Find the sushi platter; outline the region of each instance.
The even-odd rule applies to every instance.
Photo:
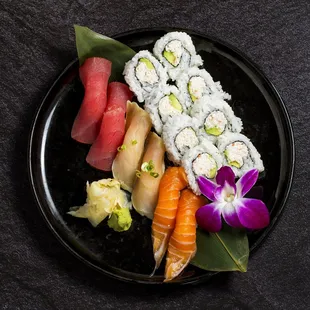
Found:
[[[274,87],[259,69],[245,56],[234,48],[213,38],[187,30],[171,29],[155,29],[135,31],[120,35],[112,39],[81,26],[75,26],[78,60],[69,65],[56,81],[42,103],[35,118],[29,141],[29,173],[35,197],[46,222],[61,242],[77,257],[97,270],[120,280],[148,284],[187,284],[210,280],[217,272],[247,271],[250,254],[269,234],[284,206],[290,190],[294,166],[294,144],[291,124],[284,104]]]

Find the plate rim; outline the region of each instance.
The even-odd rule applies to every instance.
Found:
[[[283,191],[283,196],[279,207],[272,221],[269,225],[252,245],[250,249],[251,256],[261,246],[263,242],[277,225],[285,207],[291,191],[295,169],[296,156],[293,126],[286,106],[284,101],[276,88],[259,66],[254,62],[244,53],[234,46],[214,36],[206,34],[186,28],[172,27],[154,27],[150,28],[139,28],[115,34],[110,37],[116,39],[140,33],[161,31],[165,32],[176,31],[181,31],[198,36],[210,42],[210,41],[229,49],[239,56],[246,64],[252,70],[263,80],[268,84],[268,92],[271,91],[275,97],[276,101],[281,109],[284,119],[281,116],[281,123],[288,134],[289,139],[288,144],[290,153],[288,155],[290,167],[287,173],[288,175],[287,183]],[[51,85],[36,110],[32,122],[28,140],[27,153],[27,163],[28,179],[30,182],[32,192],[37,206],[48,227],[59,242],[72,254],[86,265],[105,275],[124,282],[143,284],[162,285],[182,285],[197,284],[208,280],[212,277],[220,272],[209,273],[189,279],[185,279],[181,282],[172,282],[168,283],[147,281],[139,278],[138,274],[125,271],[124,272],[135,275],[135,279],[126,277],[113,273],[98,266],[88,259],[79,253],[77,249],[59,234],[45,212],[40,199],[40,196],[36,187],[35,174],[32,167],[33,155],[32,149],[34,142],[34,138],[37,125],[42,110],[45,104],[55,87],[78,62],[77,57],[64,68]]]

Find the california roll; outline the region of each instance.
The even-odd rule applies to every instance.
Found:
[[[186,152],[182,160],[182,165],[184,168],[188,178],[189,184],[195,194],[200,195],[201,193],[197,184],[196,180],[199,176],[203,176],[209,179],[214,179],[217,173],[218,169],[222,167],[223,160],[221,155],[217,147],[212,144],[209,140],[204,139],[197,145]]]
[[[237,133],[232,133],[228,132],[218,138],[217,146],[222,156],[223,160],[223,165],[231,167],[235,173],[236,177],[240,177],[246,172],[251,169],[256,169],[260,172],[264,171],[264,166],[259,153],[255,147],[250,140],[245,136],[241,134]]]
[[[168,155],[169,159],[176,164],[180,164],[183,156],[188,150],[194,147],[199,144],[198,128],[197,124],[197,120],[190,117],[184,114],[185,115],[181,115],[170,117],[166,123],[163,127],[163,132],[162,137],[164,141]]]
[[[175,80],[182,72],[186,71],[190,68],[200,66],[203,64],[202,58],[197,54],[193,43],[191,37],[187,34],[183,32],[169,32],[158,40],[155,44],[153,51],[154,54],[167,69],[169,75],[172,80]]]
[[[218,137],[227,132],[231,132],[240,133],[243,127],[241,119],[235,115],[232,109],[228,103],[215,95],[211,96],[212,97],[206,96],[202,97],[201,99],[197,101],[191,110],[190,114],[198,120],[202,135],[203,135],[214,143],[215,143]]]
[[[183,96],[180,92],[177,87],[170,85],[165,85],[162,90],[158,90],[150,99],[146,100],[144,108],[149,113],[152,120],[153,125],[157,133],[160,134],[162,133],[162,127],[166,122],[170,116],[179,115],[187,112],[186,104]]]
[[[143,102],[145,99],[149,98],[154,90],[156,90],[166,83],[168,78],[166,70],[161,64],[149,51],[144,50],[137,53],[131,60],[126,63],[123,73],[126,81],[130,88],[135,94],[139,102]]]
[[[211,75],[204,69],[199,69],[194,67],[185,72],[176,80],[176,84],[182,93],[183,93],[187,103],[188,108],[189,107],[193,106],[196,102],[204,96],[216,96],[216,97],[229,100],[231,97],[229,94],[223,91],[220,83],[218,82],[215,83]]]

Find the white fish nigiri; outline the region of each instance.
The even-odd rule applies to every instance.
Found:
[[[128,101],[127,103],[126,122],[126,131],[123,144],[119,149],[119,151],[113,163],[112,168],[113,177],[121,183],[122,188],[132,193],[132,191],[136,176],[136,171],[140,168],[142,156],[144,151],[145,141],[152,127],[152,123],[149,114],[137,105],[136,103]]]
[[[162,139],[155,133],[151,132],[148,136],[148,139],[144,155],[142,160],[141,167],[141,175],[136,180],[132,194],[132,202],[134,207],[137,212],[149,218],[149,219],[153,219],[154,211],[157,204],[159,191],[159,185],[163,174],[165,170],[164,157],[165,151],[165,147]],[[142,171],[148,169],[143,169],[143,165],[152,166],[150,171]]]

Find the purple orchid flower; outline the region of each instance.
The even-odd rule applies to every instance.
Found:
[[[217,174],[215,183],[202,176],[198,177],[197,181],[202,194],[212,201],[212,202],[198,209],[196,213],[196,219],[199,226],[210,232],[217,232],[221,230],[222,226],[221,215],[228,225],[237,228],[260,229],[265,227],[270,223],[270,218],[268,210],[265,204],[261,200],[248,198],[244,198],[244,197],[257,181],[259,173],[257,169],[253,169],[247,172],[235,183],[235,175],[232,169],[225,165],[224,167],[220,168]]]

